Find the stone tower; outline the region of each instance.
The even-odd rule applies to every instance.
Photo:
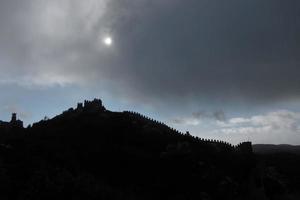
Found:
[[[23,128],[23,121],[19,120],[17,120],[17,114],[16,113],[12,113],[12,117],[10,122],[10,126],[12,127]]]
[[[17,114],[16,113],[12,113],[11,123],[12,122],[13,123],[17,121]]]
[[[239,152],[245,154],[251,154],[253,153],[252,144],[249,140],[248,142],[243,142],[238,145],[236,146],[238,147],[236,147]]]

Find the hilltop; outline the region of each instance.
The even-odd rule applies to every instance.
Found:
[[[51,119],[44,119],[27,128],[19,127],[1,129],[0,156],[0,185],[2,189],[0,193],[0,199],[125,199],[250,199],[258,195],[262,199],[274,193],[267,193],[261,186],[272,188],[276,180],[270,179],[271,183],[264,182],[262,174],[257,166],[257,159],[252,150],[251,142],[247,142],[234,146],[223,141],[207,140],[192,136],[188,133],[182,133],[170,127],[163,123],[138,113],[129,111],[119,112],[113,112],[106,109],[100,99],[78,103],[77,108],[71,108]]]

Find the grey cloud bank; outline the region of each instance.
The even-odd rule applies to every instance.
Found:
[[[225,120],[212,117],[214,115],[201,112],[201,117],[195,115],[174,119],[170,123],[174,126],[176,126],[183,131],[188,128],[192,129],[192,133],[196,133],[196,136],[214,139],[229,141],[237,145],[239,142],[249,140],[255,143],[291,144],[298,145],[300,140],[300,113],[287,110],[275,110],[277,111],[268,112],[248,117],[238,117],[228,118]]]
[[[214,131],[229,136],[237,141],[241,140],[243,138],[247,138],[256,143],[267,143],[284,144],[288,144],[288,143],[297,145],[300,140],[300,113],[286,110],[280,110],[271,112],[260,115],[253,116],[249,118],[232,118],[227,122],[219,124],[220,128]]]
[[[31,80],[33,85],[52,84],[71,84],[98,83],[108,78],[121,84],[124,90],[140,96],[173,97],[192,96],[200,97],[207,96],[233,99],[238,98],[256,100],[275,100],[285,98],[299,98],[299,54],[300,30],[298,10],[300,6],[296,1],[253,1],[249,2],[239,1],[187,1],[98,1],[94,0],[82,1],[59,0],[41,2],[36,0],[20,1],[1,1],[1,61],[2,79]],[[104,34],[111,34],[116,41],[113,49],[108,49],[100,43]]]

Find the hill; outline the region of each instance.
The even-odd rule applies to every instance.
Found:
[[[282,153],[289,153],[296,154],[300,155],[300,146],[291,145],[285,144],[276,145],[270,144],[256,144],[254,145],[253,146],[253,151],[256,153],[261,154],[265,154]]]
[[[187,133],[182,133],[162,123],[135,112],[113,112],[106,110],[99,99],[78,104],[76,108],[72,108],[51,119],[44,119],[27,128],[10,126],[1,129],[0,148],[0,199],[7,199],[125,199],[245,199],[264,199],[271,196],[275,193],[264,189],[282,188],[277,179],[273,179],[261,172],[262,168],[258,167],[258,162],[262,162],[252,153],[252,147],[249,141],[236,146],[221,141],[207,140],[192,136]],[[285,189],[278,194],[286,194]]]

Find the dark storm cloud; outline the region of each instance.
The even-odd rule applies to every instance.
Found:
[[[299,97],[300,71],[299,67],[300,59],[300,18],[299,13],[300,5],[299,1],[265,0],[244,1],[236,0],[221,1],[211,0],[191,0],[187,1],[173,0],[148,1],[144,0],[89,1],[67,0],[39,1],[35,0],[21,1],[13,0],[0,2],[1,28],[0,34],[1,52],[1,82],[16,83],[25,82],[30,85],[72,84],[99,85],[99,89],[114,91],[118,95],[144,102],[148,99],[155,99],[162,102],[189,100],[195,102],[200,98],[225,100],[246,99],[250,101],[270,101]],[[101,37],[106,34],[112,35],[114,41],[112,47],[107,48],[101,42]],[[219,112],[216,117],[222,118]]]
[[[193,112],[191,116],[184,117],[172,119],[171,122],[171,123],[175,124],[184,125],[194,125],[194,126],[199,124],[203,121],[207,122],[211,121],[216,122],[221,122],[225,123],[227,120],[227,118],[224,112],[225,111],[219,110],[212,112],[203,111]]]
[[[168,96],[178,98],[185,96],[204,97],[241,98],[255,100],[276,100],[286,98],[299,97],[300,71],[299,67],[300,21],[299,11],[300,5],[297,1],[232,1],[166,1],[153,3],[145,2],[131,7],[132,3],[127,0],[121,7],[127,6],[129,15],[122,20],[117,20],[114,31],[120,40],[120,46],[122,53],[121,71],[130,75],[127,79],[131,87],[137,87],[140,93],[142,91],[146,94],[161,97]]]
[[[221,110],[214,112],[213,115],[216,120],[224,122],[226,121],[226,117],[225,113]]]
[[[226,116],[224,112],[225,111],[219,110],[212,112],[201,111],[195,112],[192,113],[192,117],[196,119],[213,119],[219,121],[226,121]]]

